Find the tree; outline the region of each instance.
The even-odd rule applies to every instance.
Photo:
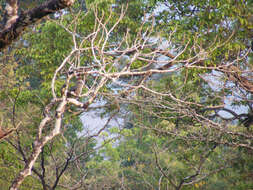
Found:
[[[17,77],[10,81],[9,89],[7,85],[1,93],[1,99],[5,100],[3,105],[9,108],[11,117],[6,117],[4,123],[9,124],[9,118],[14,129],[31,125],[28,135],[18,130],[16,143],[23,146],[15,148],[21,155],[24,162],[17,162],[19,167],[26,165],[12,183],[11,188],[16,190],[24,179],[33,172],[38,179],[37,184],[42,185],[44,189],[53,189],[58,186],[63,176],[70,181],[77,180],[76,186],[100,188],[108,186],[123,188],[125,184],[134,189],[139,182],[129,179],[137,174],[133,166],[128,172],[125,168],[136,162],[130,157],[125,158],[126,152],[117,150],[114,155],[107,154],[114,149],[109,147],[106,154],[117,157],[118,151],[123,155],[122,165],[114,165],[101,155],[93,155],[99,162],[98,166],[90,157],[88,150],[95,146],[86,142],[84,151],[81,146],[75,147],[77,143],[103,134],[113,117],[118,116],[120,112],[131,111],[135,118],[129,117],[137,123],[133,126],[151,130],[151,137],[145,135],[144,129],[139,131],[138,141],[163,138],[165,142],[153,147],[153,152],[148,152],[145,146],[136,148],[137,151],[145,152],[155,159],[149,161],[154,175],[153,182],[147,172],[149,168],[143,170],[138,179],[148,186],[164,188],[169,184],[176,189],[180,189],[187,185],[196,184],[210,175],[215,175],[228,166],[225,163],[230,153],[235,154],[233,146],[252,150],[252,138],[250,112],[241,115],[226,106],[224,98],[241,91],[239,105],[246,104],[251,108],[251,94],[250,65],[248,61],[249,49],[242,43],[246,41],[243,37],[250,25],[236,12],[232,15],[217,1],[203,1],[200,5],[198,1],[175,2],[159,1],[175,12],[161,11],[151,16],[156,4],[152,2],[132,1],[127,4],[120,1],[110,2],[102,1],[98,4],[86,1],[87,12],[83,12],[78,2],[74,5],[72,10],[60,12],[33,28],[22,37],[8,53],[13,52],[12,56],[6,56],[2,54],[2,58],[18,64],[4,67],[13,72],[2,76],[8,79],[15,73]],[[78,125],[70,123],[78,120],[78,115],[92,109],[104,111],[108,119],[107,123],[99,129],[95,135],[88,135],[83,138],[77,138]],[[169,166],[167,155],[182,149],[184,150],[172,156],[178,161],[173,174],[167,173]],[[130,183],[124,184],[119,178],[111,179],[103,172],[99,172],[104,168],[115,174],[117,170],[123,171],[121,177]],[[250,15],[250,10],[241,3],[233,4],[227,2],[223,5],[244,12]],[[218,71],[218,82],[223,82],[224,90],[215,90],[213,85],[208,86]],[[161,157],[161,152],[166,144],[166,139],[178,144]],[[82,167],[73,156],[77,154],[87,157],[80,159],[89,166]],[[212,156],[213,152],[219,155],[225,155],[220,165],[213,164],[217,155]],[[226,17],[235,21],[235,25],[226,25],[219,20]],[[26,121],[21,115],[34,111],[34,116]],[[239,22],[244,23],[242,31],[233,32]],[[219,112],[224,111],[233,115],[233,118],[227,118]],[[55,174],[44,168],[52,167],[53,162],[55,166]],[[48,6],[62,1],[49,1],[42,6]],[[55,155],[59,153],[57,149],[65,151],[54,161]],[[91,177],[101,173],[99,181]],[[7,139],[11,147],[15,147],[15,143]],[[107,102],[100,106],[94,106],[101,101]],[[54,176],[54,180],[47,181],[48,176]],[[60,134],[68,141],[60,141]],[[107,183],[100,183],[102,179],[108,179]],[[198,151],[192,151],[191,147],[197,147]],[[76,168],[79,172],[75,176],[73,172]],[[129,173],[130,178],[126,178],[124,172]],[[195,166],[195,169],[189,167],[189,163]],[[218,19],[212,19],[215,13]],[[1,42],[7,45],[11,41]],[[213,161],[205,165],[208,159]],[[71,163],[75,163],[77,167],[72,167]],[[237,89],[231,87],[231,82]],[[132,143],[129,147],[138,145]],[[229,161],[230,166],[235,162]],[[115,171],[109,170],[111,166]],[[218,26],[211,29],[213,25]],[[144,14],[144,10],[149,14]]]
[[[16,0],[7,0],[6,2],[4,19],[0,34],[0,48],[1,50],[12,43],[15,39],[17,39],[26,27],[31,25],[35,23],[44,17],[55,12],[70,6],[74,3],[74,0],[54,0],[48,1],[41,5],[30,10],[28,10],[19,14],[20,9],[19,11],[18,1]]]

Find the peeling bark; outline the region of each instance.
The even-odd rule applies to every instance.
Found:
[[[17,1],[13,0],[8,0],[6,5],[5,12],[5,16],[4,23],[2,31],[0,31],[0,51],[7,47],[8,46],[15,40],[19,37],[26,28],[28,26],[35,23],[44,17],[59,10],[63,9],[70,6],[74,3],[75,0],[51,0],[39,6],[25,12],[20,15],[18,15],[18,10]]]
[[[18,17],[18,4],[17,0],[7,0],[6,3],[4,19],[3,23],[4,22],[5,24],[4,29],[7,29],[11,27],[11,25],[15,23]]]

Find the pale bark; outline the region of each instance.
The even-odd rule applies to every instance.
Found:
[[[38,137],[36,141],[34,143],[34,147],[33,151],[31,155],[27,161],[25,166],[24,168],[18,175],[14,180],[10,188],[10,190],[17,190],[27,176],[31,175],[32,169],[41,151],[45,144],[59,134],[60,134],[61,124],[62,120],[62,116],[65,111],[65,107],[67,103],[66,97],[65,99],[64,97],[62,101],[58,106],[56,111],[56,115],[54,128],[49,135],[46,136],[41,138]],[[46,116],[40,123],[44,125],[40,125],[41,128],[46,126],[45,125],[52,119],[48,116]]]

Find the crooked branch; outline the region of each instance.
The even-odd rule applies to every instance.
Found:
[[[76,1],[74,0],[50,0],[39,6],[18,15],[18,8],[17,1],[15,0],[7,0],[6,6],[5,8],[4,23],[0,32],[0,51],[1,51],[11,44],[13,41],[17,39],[28,26],[33,24],[35,23],[44,17],[48,15],[53,13],[70,6]]]

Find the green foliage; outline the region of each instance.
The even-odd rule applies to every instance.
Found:
[[[234,93],[231,89],[213,90],[203,79],[206,74],[211,73],[211,69],[188,68],[165,75],[160,75],[157,81],[152,78],[147,83],[150,88],[161,93],[170,92],[172,96],[154,97],[140,88],[135,95],[136,100],[150,98],[145,105],[129,107],[133,115],[133,128],[120,130],[116,127],[110,128],[108,132],[101,133],[100,137],[107,138],[112,134],[123,136],[119,141],[105,141],[102,149],[96,151],[97,142],[81,136],[83,128],[79,116],[73,116],[70,111],[75,111],[75,107],[70,107],[68,112],[64,114],[63,127],[64,135],[58,137],[44,147],[44,157],[49,178],[55,175],[51,170],[54,156],[60,165],[68,155],[71,146],[76,146],[76,155],[88,154],[78,160],[83,167],[77,168],[72,163],[65,173],[66,181],[70,183],[81,180],[85,172],[87,175],[84,181],[93,189],[101,189],[106,188],[121,189],[123,180],[125,189],[158,189],[160,180],[161,189],[174,189],[172,183],[179,184],[184,178],[194,175],[205,154],[211,150],[202,167],[201,174],[210,174],[201,180],[182,189],[252,189],[252,152],[243,149],[226,146],[230,143],[244,142],[243,137],[222,133],[211,128],[202,121],[190,116],[191,111],[206,118],[215,112],[201,108],[219,105],[224,102],[224,97]],[[117,20],[122,5],[126,6],[126,1],[120,0],[88,0],[84,3],[77,1],[71,9],[66,11],[62,17],[61,26],[56,23],[57,19],[52,15],[51,20],[43,21],[26,32],[13,48],[9,50],[8,55],[1,54],[1,62],[6,64],[1,65],[0,82],[0,105],[4,107],[0,112],[0,117],[5,119],[3,124],[10,128],[14,127],[14,123],[22,123],[20,131],[11,139],[0,143],[0,187],[6,190],[13,179],[23,166],[22,157],[15,147],[19,144],[28,156],[32,150],[32,143],[35,138],[40,120],[43,116],[43,108],[51,99],[51,81],[55,71],[65,57],[74,48],[71,36],[62,26],[71,30],[75,28],[78,34],[86,36],[94,31],[95,7],[99,16],[105,15],[103,21],[107,19],[111,13],[112,18],[106,27],[110,28]],[[172,47],[181,49],[186,47],[186,51],[178,58],[186,60],[205,50],[207,54],[205,59],[197,64],[200,68],[206,66],[217,68],[222,64],[237,58],[238,52],[243,53],[252,39],[253,19],[252,1],[219,0],[209,1],[190,0],[184,1],[159,0],[141,1],[128,1],[128,8],[125,15],[113,33],[110,39],[111,44],[121,41],[125,32],[129,30],[129,41],[121,47],[133,44],[145,14],[151,14],[155,9],[155,32],[159,32],[161,38],[168,39],[171,31],[175,31],[171,39]],[[26,179],[21,189],[41,188],[41,182],[32,176]],[[92,51],[84,51],[80,61],[82,66],[93,66]],[[250,131],[236,122],[226,126],[234,133],[250,133]],[[108,99],[111,104],[101,116],[105,117],[118,109],[117,100]],[[117,72],[113,57],[109,57],[106,71]],[[131,69],[139,69],[149,63],[138,60],[131,65]],[[23,9],[34,7],[39,2],[22,1],[21,5]],[[56,80],[57,92],[60,96],[60,89],[64,82],[64,77]],[[113,91],[108,84],[102,88],[100,92],[107,93]],[[150,21],[143,25],[143,31],[151,25]],[[93,85],[93,77],[86,79],[89,85]],[[179,104],[175,99],[194,104]],[[85,49],[91,45],[86,41],[82,45]],[[235,105],[247,105],[246,101],[240,101]],[[238,62],[241,68],[246,68],[243,62]],[[34,168],[41,170],[39,161]],[[252,52],[247,60],[252,63]],[[172,66],[183,66],[185,61]],[[167,174],[161,179],[161,170]],[[222,143],[213,148],[218,140]],[[48,133],[52,124],[43,133]],[[77,45],[81,40],[77,35]],[[152,50],[148,49],[143,51],[148,53]],[[15,118],[13,117],[15,103]],[[149,131],[143,128],[152,128]],[[218,170],[223,166],[224,170]]]

